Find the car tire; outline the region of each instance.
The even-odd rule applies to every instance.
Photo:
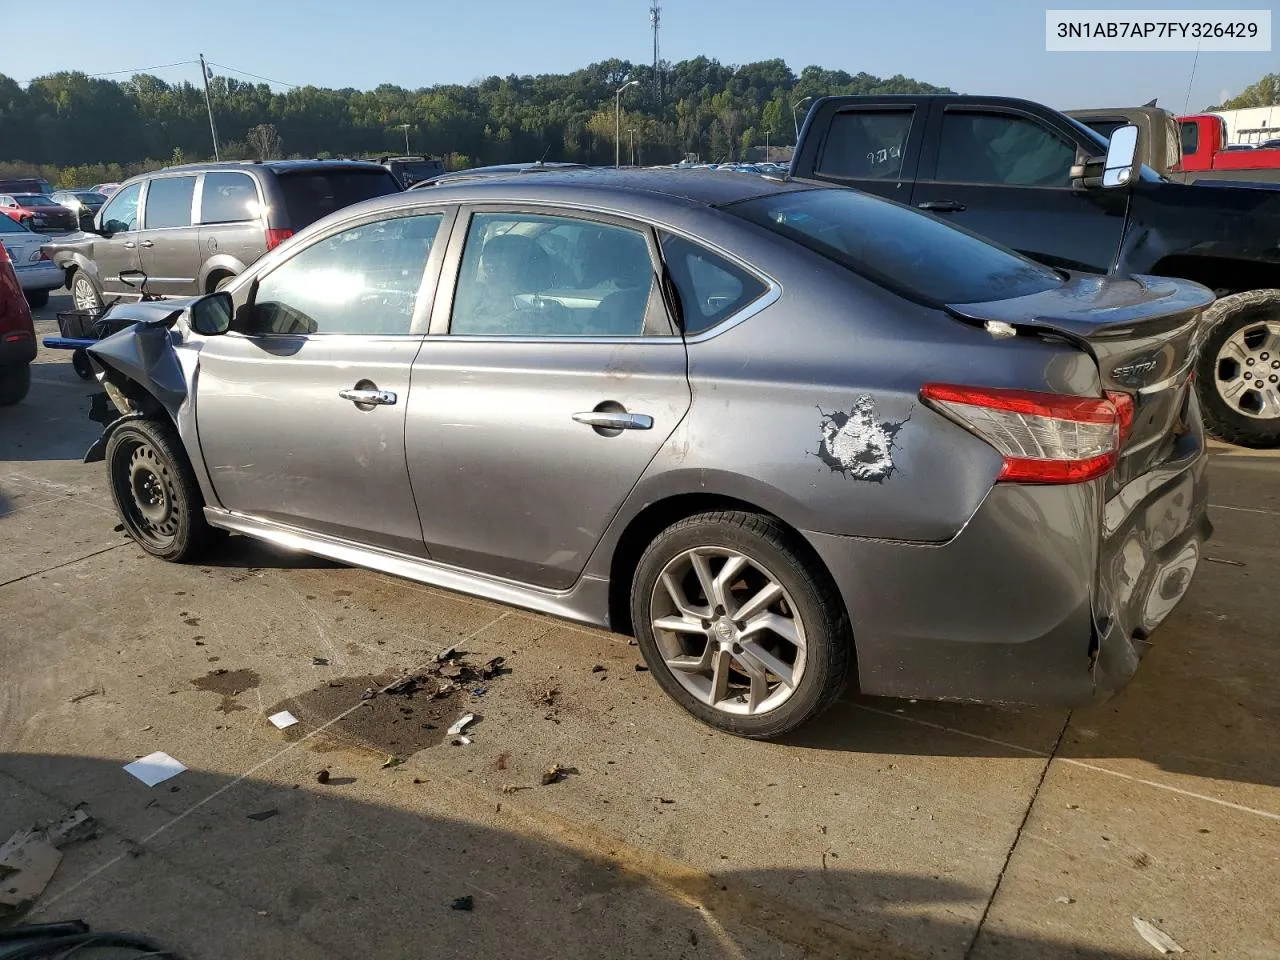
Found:
[[[848,682],[855,653],[848,617],[833,580],[804,541],[773,518],[740,510],[697,514],[669,526],[655,538],[641,556],[631,585],[631,617],[639,647],[658,684],[681,706],[708,725],[745,738],[766,739],[783,735],[819,715],[835,701]],[[764,607],[750,602],[772,597]],[[661,628],[679,620],[678,630]],[[777,625],[777,630],[760,628],[766,622]],[[702,587],[710,579],[711,593]]]
[[[29,393],[31,381],[30,365],[25,363],[20,365],[0,366],[0,406],[10,406],[20,403]]]
[[[237,276],[233,274],[225,274],[217,277],[210,287],[210,292],[216,292],[221,290],[228,286]]]
[[[123,424],[113,432],[108,442],[105,455],[113,499],[126,531],[149,554],[171,562],[187,562],[199,556],[216,537],[203,515],[204,500],[175,428],[170,423],[155,419],[139,419]]]
[[[1275,409],[1273,404],[1280,401],[1280,290],[1264,289],[1229,295],[1217,300],[1204,314],[1202,320],[1208,331],[1198,363],[1197,378],[1204,422],[1210,433],[1221,440],[1251,448],[1271,448],[1280,445],[1280,415],[1265,417],[1252,414],[1254,410]],[[1250,385],[1249,377],[1258,376]]]
[[[102,297],[92,279],[82,270],[77,269],[71,272],[67,285],[71,292],[75,311],[101,311],[104,305]]]
[[[34,309],[39,309],[47,306],[50,298],[50,292],[46,290],[24,292],[24,295],[30,307]]]

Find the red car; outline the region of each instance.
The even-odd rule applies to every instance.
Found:
[[[30,385],[30,365],[36,355],[36,342],[32,315],[4,246],[0,244],[0,407],[15,404],[26,398]]]
[[[0,212],[17,221],[31,230],[45,232],[74,231],[78,229],[77,214],[47,196],[40,194],[0,194]]]

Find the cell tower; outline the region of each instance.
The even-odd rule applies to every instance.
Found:
[[[662,96],[662,90],[660,66],[660,49],[659,38],[662,8],[660,4],[653,0],[650,5],[650,21],[653,33],[653,66],[655,89],[655,102],[660,103]]]

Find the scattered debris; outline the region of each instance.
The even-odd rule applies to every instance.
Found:
[[[649,668],[645,665],[641,664],[635,664],[635,672],[649,672]]]
[[[652,797],[653,802],[665,805],[675,804],[674,799],[657,796]]]
[[[187,769],[184,765],[164,752],[157,751],[123,766],[124,770],[150,787],[176,776]]]
[[[269,809],[260,812],[252,813],[247,815],[248,819],[259,821],[264,821],[278,815],[278,809]]]
[[[1205,556],[1205,561],[1210,562],[1239,567],[1245,567],[1246,563],[1238,561],[1222,558],[1210,556]]]
[[[465,728],[476,719],[474,713],[467,713],[454,722],[448,729],[447,733],[451,736],[462,734]]]
[[[316,778],[317,783],[324,785],[329,783],[331,779],[330,771],[327,769],[323,769],[317,773]]]
[[[494,766],[496,770],[505,770],[507,769],[511,753],[503,751],[494,761]]]
[[[1184,953],[1185,951],[1175,940],[1148,921],[1133,915],[1132,920],[1134,928],[1143,939],[1162,954],[1177,953]]]
[[[1075,899],[1067,896],[1061,896],[1056,898],[1055,902],[1059,904],[1069,905],[1076,903]]]
[[[267,718],[277,729],[284,729],[293,725],[299,722],[293,714],[288,711],[282,711]]]
[[[312,656],[311,662],[313,666],[330,666],[330,661],[328,658],[320,657],[316,657]]]
[[[362,693],[360,697],[361,702],[371,700],[377,695],[377,691],[372,687],[367,687]]]
[[[592,667],[592,673],[598,673],[605,672],[607,668],[599,664],[597,664]]]
[[[501,787],[501,793],[506,794],[512,794],[518,791],[532,789],[532,787],[512,784],[508,784]]]
[[[451,745],[456,746],[462,746],[471,745],[473,742],[471,738],[461,734],[454,737],[451,741]]]
[[[451,909],[455,910],[469,912],[473,910],[474,904],[473,896],[468,895],[454,899]]]
[[[549,785],[557,783],[566,778],[567,775],[579,773],[576,767],[566,767],[558,763],[552,763],[543,773],[541,779],[542,786]]]
[[[424,779],[414,777],[412,782],[416,785],[420,785],[428,782]]]
[[[94,696],[101,695],[106,691],[100,686],[95,686],[75,694],[68,698],[68,703],[77,703]]]
[[[1066,808],[1070,810],[1074,810],[1079,809],[1079,804],[1067,803]]]
[[[1140,852],[1130,856],[1129,860],[1133,867],[1137,869],[1145,869],[1152,863],[1150,855],[1145,852]]]
[[[0,918],[25,911],[40,895],[52,878],[62,858],[61,846],[96,836],[96,822],[87,812],[78,809],[46,826],[37,825],[16,832],[0,846],[0,877],[4,878],[0,891]]]
[[[406,762],[402,759],[393,755],[389,755],[382,765],[381,769],[389,769],[400,765]]]
[[[557,688],[548,686],[545,690],[540,690],[530,695],[534,703],[550,707],[554,707],[561,692]]]
[[[112,528],[114,532],[124,532],[125,528],[123,523],[117,524]]]

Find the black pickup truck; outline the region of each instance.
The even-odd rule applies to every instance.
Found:
[[[962,95],[902,95],[898,96],[823,98],[811,107],[794,154],[790,175],[845,185],[918,207],[1057,268],[1103,273],[1161,275],[1195,280],[1213,289],[1220,299],[1205,313],[1206,334],[1196,376],[1207,426],[1220,438],[1255,448],[1280,446],[1280,184],[1204,181],[1178,184],[1141,165],[1121,190],[1101,187],[1101,172],[1109,141],[1090,128],[1044,105],[1019,99]]]

